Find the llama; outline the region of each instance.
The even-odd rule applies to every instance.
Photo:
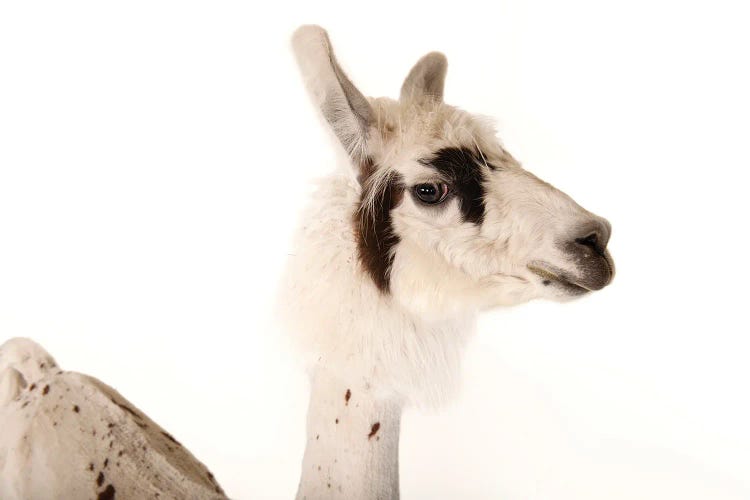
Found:
[[[353,84],[337,62],[326,31],[317,26],[302,26],[292,36],[292,47],[313,102],[342,147],[342,170],[323,180],[306,212],[287,266],[281,301],[289,332],[308,362],[311,384],[306,443],[297,498],[393,499],[399,497],[398,444],[401,412],[405,405],[435,406],[455,392],[461,355],[480,311],[499,306],[509,306],[537,298],[567,300],[607,286],[614,276],[614,265],[606,248],[611,230],[608,222],[577,205],[571,198],[523,169],[498,141],[490,124],[442,101],[447,62],[444,54],[432,52],[420,59],[406,77],[398,100],[365,97]]]
[[[103,500],[118,498],[165,498],[222,499],[226,497],[211,473],[172,436],[137,409],[113,389],[94,378],[74,372],[62,371],[52,357],[39,345],[27,339],[15,338],[0,345],[0,498],[6,500],[66,498],[96,498]]]

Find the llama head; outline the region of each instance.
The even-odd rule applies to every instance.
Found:
[[[447,60],[441,53],[430,53],[417,62],[404,81],[398,101],[386,98],[368,99],[354,86],[338,64],[325,31],[318,26],[302,26],[293,37],[294,50],[311,95],[347,153],[361,188],[360,202],[352,221],[362,268],[383,294],[389,294],[408,310],[433,319],[499,305],[510,305],[541,297],[564,300],[607,286],[614,276],[614,266],[606,247],[610,233],[610,223],[582,208],[568,196],[527,171],[502,147],[488,121],[442,102]]]

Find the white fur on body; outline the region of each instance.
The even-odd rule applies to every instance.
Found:
[[[0,345],[0,498],[4,500],[112,498],[129,499],[159,498],[168,499],[217,499],[226,497],[208,469],[170,435],[113,389],[94,378],[74,372],[62,371],[46,351],[30,340],[17,338]]]
[[[309,365],[312,379],[307,442],[298,498],[328,498],[369,499],[398,497],[397,462],[398,423],[403,404],[436,405],[455,392],[463,349],[474,328],[478,312],[492,307],[514,305],[536,298],[567,300],[572,293],[605,287],[614,272],[606,247],[610,224],[579,206],[568,196],[526,171],[503,149],[486,119],[475,117],[442,101],[446,64],[444,55],[432,52],[420,60],[403,83],[400,100],[364,98],[339,67],[324,29],[303,25],[293,36],[293,46],[311,98],[344,148],[340,171],[321,181],[305,214],[286,271],[281,303],[288,327]],[[435,153],[450,147],[476,151],[482,160],[483,221],[467,221],[457,196],[435,207],[418,203],[411,188],[426,182],[449,182],[427,164]],[[377,285],[362,262],[357,234],[372,223],[365,208],[384,203],[383,188],[396,177],[400,181],[401,195],[389,213],[391,229],[398,238],[393,248],[387,289]],[[353,410],[345,404],[345,391],[365,388],[367,406],[342,428],[342,417]],[[580,228],[594,225],[602,241],[597,254],[575,242],[583,236]],[[362,439],[368,423],[385,417],[393,425],[382,429],[382,440]],[[592,263],[605,270],[598,278],[591,273]],[[580,246],[568,252],[563,243]]]

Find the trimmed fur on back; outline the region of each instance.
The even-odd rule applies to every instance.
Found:
[[[13,338],[0,345],[0,497],[4,500],[61,498],[66,499],[97,498],[101,499],[130,498],[156,498],[226,499],[225,495],[211,472],[172,436],[112,388],[95,378],[78,373],[61,370],[50,355],[40,346],[29,339]]]

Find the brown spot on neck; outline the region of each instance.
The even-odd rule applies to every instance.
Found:
[[[368,435],[368,439],[370,439],[376,435],[380,428],[380,424],[381,423],[377,422],[372,425],[370,433]]]

